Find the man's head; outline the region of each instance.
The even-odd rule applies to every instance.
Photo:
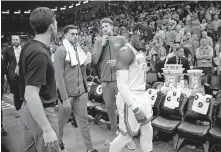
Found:
[[[18,47],[20,44],[20,37],[16,35],[12,35],[11,37],[12,41],[12,45],[16,47]]]
[[[214,15],[214,20],[217,20],[218,19],[218,15]]]
[[[150,37],[150,35],[148,35],[148,31],[149,31],[147,24],[143,22],[140,22],[136,24],[133,29],[133,34],[132,38],[134,46],[137,50],[143,50],[145,49],[145,45],[149,39]]]
[[[29,19],[30,21],[31,26],[36,34],[46,34],[46,33],[50,34],[51,38],[51,39],[55,39],[55,38],[57,34],[57,23],[55,13],[50,9],[46,7],[39,7],[32,11]]]
[[[102,31],[104,35],[111,35],[113,33],[113,29],[114,25],[113,27],[113,21],[112,20],[108,18],[105,18],[100,21],[101,28],[102,26]]]
[[[186,35],[186,39],[188,40],[191,39],[191,33],[189,31]]]
[[[184,56],[184,49],[182,47],[178,47],[177,49],[176,47],[176,54],[179,58],[183,58]]]
[[[203,47],[207,46],[208,42],[206,38],[201,38],[200,43],[202,47],[203,45]]]
[[[72,25],[68,25],[64,28],[63,33],[64,31],[64,36],[70,43],[75,44],[78,42],[78,30],[77,26]]]
[[[202,24],[205,24],[206,23],[206,19],[202,19]]]
[[[202,33],[202,38],[207,38],[207,33],[208,32],[204,31]]]

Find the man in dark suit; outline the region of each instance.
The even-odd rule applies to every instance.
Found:
[[[187,69],[188,70],[190,69],[188,61],[185,57],[184,54],[184,49],[182,47],[178,47],[176,50],[176,52],[175,56],[172,57],[168,59],[167,65],[168,64],[181,64],[183,65],[182,68],[185,68],[184,73],[187,73]]]
[[[17,73],[16,72],[18,69],[18,65],[21,49],[20,43],[20,39],[19,36],[15,35],[13,35],[12,37],[11,35],[12,41],[12,46],[8,48],[4,51],[4,55],[5,59],[4,62],[4,66],[7,77],[7,79],[9,83],[12,94],[13,92],[14,100],[14,104],[17,111],[19,111],[21,107],[22,102],[19,95],[19,77]],[[19,117],[18,112],[15,117],[17,118]]]

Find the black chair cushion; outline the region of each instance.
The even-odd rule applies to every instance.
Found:
[[[178,120],[172,120],[166,119],[162,117],[158,116],[160,117],[156,117],[152,122],[152,124],[153,128],[159,131],[160,131],[172,134],[175,132],[177,127],[180,123],[180,121]]]
[[[209,130],[209,132],[210,136],[214,138],[214,140],[221,140],[221,127],[217,126],[215,126]]]
[[[208,132],[209,132],[210,126],[197,125],[189,123],[190,122],[183,122],[178,126],[177,131],[178,129],[178,134],[185,137],[192,139],[199,140],[203,140],[205,139]]]

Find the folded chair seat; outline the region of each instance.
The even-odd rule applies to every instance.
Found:
[[[210,136],[211,136],[216,139],[221,141],[221,127],[216,126],[212,128],[211,128],[209,132]]]
[[[160,116],[156,118],[152,121],[152,126],[157,130],[166,132],[171,134],[175,132],[177,127],[180,123],[180,120],[174,120],[166,119]]]
[[[178,128],[178,132],[180,136],[181,135],[191,139],[200,140],[205,140],[208,132],[210,128],[210,126],[197,125],[189,123],[190,122],[183,122],[178,126],[177,130]]]

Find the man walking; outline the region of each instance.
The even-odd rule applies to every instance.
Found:
[[[19,91],[19,77],[16,71],[18,67],[19,60],[21,49],[20,43],[20,39],[19,36],[15,35],[13,35],[11,36],[12,42],[12,47],[10,47],[4,51],[4,66],[7,77],[7,79],[9,83],[11,91],[13,95],[14,101],[14,103],[16,110],[19,111],[21,108],[22,102],[20,98]],[[19,116],[18,112],[17,113],[15,116],[17,119]]]
[[[51,42],[57,34],[57,23],[56,19],[55,14],[51,9],[44,7],[39,7],[32,11],[30,17],[30,23],[35,33],[35,38],[29,42],[24,45],[22,49],[19,64],[19,80],[20,94],[24,101],[21,108],[20,113],[21,122],[22,126],[22,137],[21,141],[23,141],[22,145],[23,149],[22,152],[59,152],[59,148],[57,140],[58,130],[58,126],[57,115],[54,106],[57,99],[56,85],[55,81],[53,64],[51,60],[51,56],[49,46]]]
[[[77,123],[79,127],[86,147],[88,152],[97,152],[97,150],[93,148],[92,142],[91,140],[88,122],[87,105],[88,97],[86,83],[86,73],[85,62],[87,61],[87,57],[83,50],[78,42],[78,28],[73,25],[69,25],[64,28],[64,34],[65,38],[63,41],[63,45],[59,46],[56,51],[54,57],[54,62],[56,82],[60,93],[61,101],[59,104],[59,142],[60,148],[62,152],[66,152],[62,139],[63,137],[63,131],[64,127],[68,120],[73,109],[75,118],[77,119]]]
[[[130,42],[125,45],[118,53],[116,61],[117,75],[117,86],[119,90],[117,97],[117,105],[119,116],[119,127],[120,133],[113,141],[110,146],[109,152],[121,152],[126,145],[131,141],[133,136],[137,135],[139,130],[141,131],[140,140],[140,145],[143,152],[149,152],[153,150],[152,137],[153,139],[153,129],[151,124],[152,112],[151,102],[147,101],[148,97],[148,93],[145,91],[146,87],[147,69],[147,64],[144,55],[139,51],[145,49],[145,44],[147,41],[148,36],[147,33],[148,29],[146,23],[137,23],[133,30],[133,35]]]

